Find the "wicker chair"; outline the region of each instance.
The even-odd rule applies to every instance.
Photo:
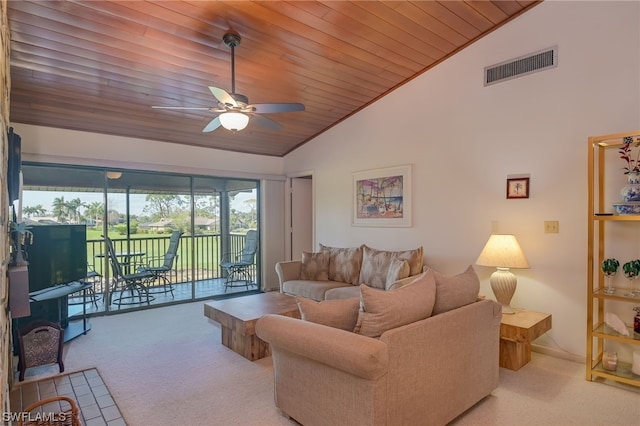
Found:
[[[18,422],[18,426],[82,426],[79,416],[79,409],[74,399],[66,396],[55,396],[38,401],[28,406],[23,410],[23,414]]]
[[[64,332],[58,324],[44,320],[35,320],[19,330],[18,336],[20,348],[18,368],[20,381],[24,380],[25,372],[27,368],[56,363],[59,365],[60,372],[64,372],[64,366],[62,361],[64,337]]]

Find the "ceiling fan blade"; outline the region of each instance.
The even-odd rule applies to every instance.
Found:
[[[215,98],[222,103],[233,107],[237,107],[238,105],[236,101],[228,92],[223,89],[217,88],[218,87],[209,86],[209,89]]]
[[[202,132],[210,132],[216,130],[221,124],[219,117],[216,117],[208,123],[205,127]]]
[[[269,118],[262,116],[258,114],[248,113],[251,117],[250,122],[269,129],[274,130],[280,130],[283,126],[279,123]]]
[[[248,108],[251,108],[252,112],[265,114],[270,113],[296,112],[305,110],[305,105],[298,103],[266,103],[262,104],[253,104],[248,106]]]
[[[152,106],[153,109],[164,109],[183,110],[209,110],[212,108],[208,107],[182,107],[162,106]]]

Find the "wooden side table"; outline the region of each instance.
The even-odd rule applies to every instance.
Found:
[[[500,331],[500,347],[499,366],[505,368],[516,371],[528,363],[531,359],[531,343],[543,334],[551,329],[552,325],[552,318],[550,314],[520,309],[515,309],[516,314],[503,314],[502,317]]]

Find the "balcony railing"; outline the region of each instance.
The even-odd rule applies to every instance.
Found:
[[[222,278],[224,273],[220,267],[220,261],[223,255],[221,247],[222,236],[218,234],[183,235],[180,240],[177,257],[174,261],[173,272],[170,277],[171,283],[179,283],[192,282]],[[132,273],[137,267],[145,265],[154,260],[155,265],[162,264],[162,259],[168,248],[170,239],[170,234],[157,236],[141,237],[137,236],[130,239],[109,235],[113,242],[115,251],[121,253],[137,253],[130,257],[130,265],[125,265]],[[104,255],[105,251],[105,244],[103,239],[87,240],[87,258],[89,267],[104,277],[110,277],[112,274],[108,260]],[[241,251],[244,245],[245,234],[229,234],[229,253],[237,253]],[[256,277],[255,264],[251,272],[253,277]]]

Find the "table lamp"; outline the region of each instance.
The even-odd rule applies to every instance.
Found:
[[[482,266],[490,266],[498,268],[490,277],[490,284],[497,301],[502,305],[502,314],[514,314],[515,312],[510,305],[511,300],[516,289],[517,281],[516,276],[508,269],[513,268],[527,269],[529,265],[514,235],[502,234],[493,234],[490,237],[475,263]]]

